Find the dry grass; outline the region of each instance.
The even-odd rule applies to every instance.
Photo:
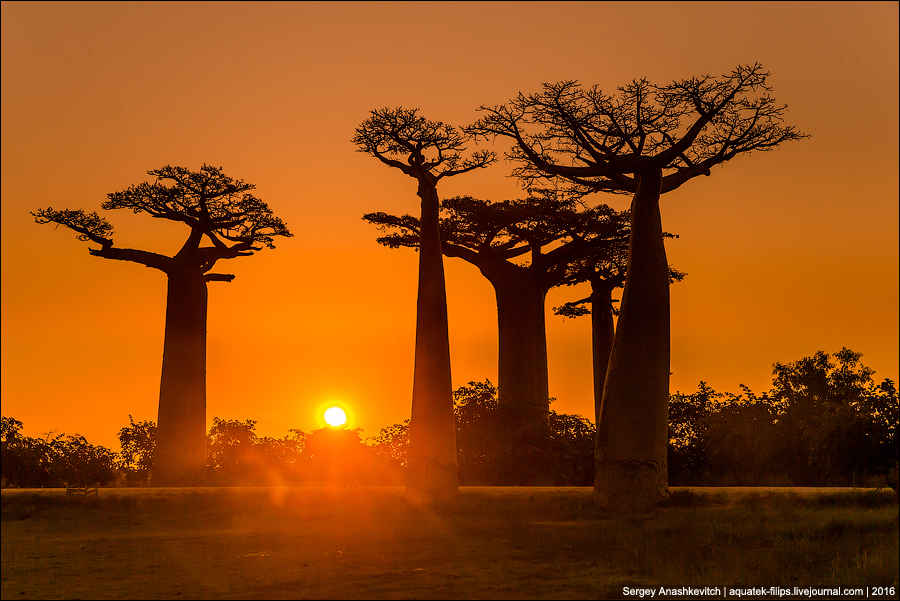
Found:
[[[2,491],[2,598],[591,598],[622,597],[623,587],[731,586],[839,587],[898,586],[898,504],[893,491],[803,491],[699,489],[695,492],[678,489],[667,504],[647,515],[606,514],[593,506],[590,488],[463,488],[457,502],[421,507],[405,501],[402,488],[295,488],[171,489],[104,489],[97,498],[65,499],[63,491]]]

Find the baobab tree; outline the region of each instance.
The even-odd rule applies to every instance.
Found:
[[[653,505],[668,494],[666,458],[670,339],[669,281],[659,206],[660,197],[699,175],[710,175],[713,167],[747,152],[772,150],[782,143],[807,137],[792,126],[781,125],[786,108],[769,96],[768,73],[758,64],[738,67],[722,77],[703,76],[659,86],[642,79],[620,88],[618,96],[606,95],[596,86],[586,89],[574,80],[544,85],[542,92],[518,96],[505,105],[481,108],[485,115],[466,130],[475,136],[504,137],[514,141],[508,157],[517,164],[514,172],[526,186],[543,179],[567,181],[575,193],[605,192],[631,194],[631,230],[626,281],[614,344],[605,381],[596,452],[595,498],[601,505],[616,508],[640,509]]]
[[[539,484],[543,471],[540,466],[548,441],[549,393],[545,315],[546,293],[569,277],[570,262],[589,256],[599,259],[627,244],[627,213],[615,211],[604,205],[588,210],[579,210],[578,204],[545,192],[526,199],[493,202],[460,196],[442,201],[440,223],[442,252],[448,257],[458,257],[477,267],[493,286],[497,302],[499,345],[499,387],[498,410],[502,431],[497,433],[507,451],[505,464],[496,468],[506,479],[505,484]],[[364,219],[391,233],[378,239],[379,243],[391,247],[417,247],[420,239],[420,221],[411,215],[396,216],[383,213],[370,213]]]
[[[613,347],[615,332],[615,317],[618,313],[613,304],[619,300],[612,297],[614,290],[624,286],[627,266],[627,238],[622,243],[610,248],[609,252],[599,255],[583,257],[570,265],[567,276],[561,284],[574,285],[586,282],[590,284],[591,294],[585,298],[565,303],[559,307],[554,307],[554,313],[565,318],[574,318],[586,315],[591,315],[593,388],[595,409],[595,424],[599,423],[602,403],[602,394],[610,355]],[[670,283],[681,281],[687,274],[670,267],[669,272]],[[666,233],[666,237],[677,237]]]
[[[40,209],[32,214],[38,224],[54,223],[75,230],[79,240],[96,243],[100,248],[89,248],[89,254],[103,258],[132,262],[162,271],[168,278],[165,334],[152,484],[165,486],[202,485],[206,482],[206,362],[207,283],[211,281],[231,281],[235,275],[210,272],[219,260],[251,255],[265,247],[274,248],[274,236],[292,236],[282,221],[276,217],[267,205],[249,192],[256,186],[227,176],[219,168],[203,165],[198,173],[182,167],[167,166],[147,173],[157,179],[108,195],[108,200],[101,205],[104,210],[124,209],[182,223],[190,229],[187,240],[174,256],[114,246],[112,224],[95,212],[88,214],[81,210]],[[200,246],[205,236],[213,246]]]
[[[483,150],[464,156],[467,137],[453,126],[419,116],[418,109],[386,108],[372,111],[371,116],[358,127],[352,140],[360,151],[371,155],[390,167],[395,168],[417,181],[417,193],[420,199],[422,232],[420,237],[415,358],[411,419],[409,429],[409,449],[407,494],[413,498],[427,500],[446,498],[458,492],[458,469],[450,362],[446,294],[439,227],[439,201],[437,186],[440,180],[487,166],[496,160],[494,152]]]

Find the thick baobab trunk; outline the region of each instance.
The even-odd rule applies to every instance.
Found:
[[[670,339],[668,268],[664,245],[659,206],[661,170],[653,169],[640,174],[640,181],[632,203],[631,232],[626,280],[620,314],[604,387],[595,458],[595,500],[604,507],[623,510],[643,510],[656,504],[668,494],[667,467],[666,459]]]
[[[439,202],[435,186],[420,181],[418,193],[422,201],[414,379],[412,406],[409,434],[409,447],[407,495],[415,499],[430,500],[447,498],[458,493],[458,472],[455,419],[453,405],[446,296],[439,226]]]
[[[498,372],[498,404],[504,430],[501,434],[511,463],[501,468],[507,480],[505,484],[540,484],[541,466],[548,441],[549,393],[545,320],[544,308],[546,292],[533,275],[523,271],[492,278],[498,306],[499,361]]]
[[[595,424],[599,424],[601,411],[603,391],[609,360],[613,345],[615,332],[612,305],[612,288],[599,283],[592,282],[591,306],[593,378],[595,409]]]
[[[206,349],[207,287],[200,269],[196,265],[173,268],[169,273],[168,283],[165,336],[156,444],[152,474],[152,484],[159,486],[202,486],[206,484]]]

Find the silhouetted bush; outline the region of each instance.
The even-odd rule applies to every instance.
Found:
[[[107,485],[116,480],[116,454],[104,447],[92,445],[82,435],[48,435],[44,440],[21,436],[23,423],[13,418],[2,417],[2,477],[4,486],[31,487],[59,487],[63,486]]]
[[[845,348],[832,355],[822,352],[788,364],[775,363],[773,390],[758,396],[745,386],[741,395],[717,393],[702,382],[697,393],[687,395],[676,393],[670,399],[670,442],[668,456],[670,485],[865,485],[890,483],[890,471],[898,462],[897,429],[900,408],[896,386],[888,379],[876,385],[872,379],[873,371],[860,363],[861,354]]]
[[[900,408],[896,386],[890,379],[875,385],[871,370],[860,363],[861,354],[845,349],[831,355],[821,352],[790,364],[775,363],[773,389],[759,396],[743,385],[742,394],[718,393],[701,381],[697,393],[670,396],[668,470],[670,486],[719,486],[888,485],[897,490],[898,457],[897,430]],[[294,428],[283,438],[257,437],[254,420],[226,420],[216,417],[208,436],[208,476],[213,485],[279,485],[294,484],[393,485],[404,484],[409,420],[383,429],[364,445],[359,430],[326,427],[308,434]],[[541,446],[517,447],[503,436],[499,421],[509,418],[497,401],[497,389],[487,379],[454,390],[460,484],[467,485],[519,485],[592,486],[594,475],[595,425],[580,415],[549,413],[547,435]],[[61,434],[38,439],[21,435],[23,423],[10,417],[2,417],[2,486],[45,487],[149,483],[155,447],[155,424],[151,421],[134,422],[130,415],[130,424],[119,431],[121,454],[90,444],[83,436]]]

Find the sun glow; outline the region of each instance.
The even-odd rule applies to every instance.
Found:
[[[336,428],[346,424],[347,420],[346,412],[338,407],[329,407],[324,413],[325,421],[331,426]]]

